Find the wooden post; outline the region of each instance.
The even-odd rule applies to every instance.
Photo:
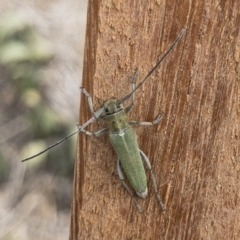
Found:
[[[129,195],[122,187],[116,172],[116,163],[117,157],[108,141],[107,135],[97,138],[92,138],[80,133],[76,162],[70,239],[226,239],[235,239],[239,238],[240,220],[240,200],[239,173],[240,169],[239,140],[239,109],[240,39],[239,33],[240,1],[204,1],[200,0],[164,1],[155,0],[143,1],[129,1],[115,0],[103,1],[89,0],[87,30],[84,62],[83,85],[93,96],[95,111],[99,108],[102,102],[113,97],[120,98],[130,92],[131,77],[134,69],[139,68],[138,83],[154,65],[161,55],[173,41],[184,26],[189,27],[177,46],[148,81],[136,92],[135,105],[129,119],[152,121],[162,110],[165,114],[163,120],[155,127],[136,127],[140,147],[150,159],[156,176],[159,190],[166,207],[164,214],[159,208],[148,173],[149,185],[149,195],[145,200],[137,199],[144,210],[142,214],[138,213]],[[84,95],[81,106],[80,125],[91,117]],[[104,123],[97,121],[87,129],[94,132],[104,127]]]

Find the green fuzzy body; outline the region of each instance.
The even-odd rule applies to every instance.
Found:
[[[135,132],[131,126],[129,125],[125,110],[121,108],[117,108],[116,100],[112,99],[105,103],[105,105],[108,110],[109,114],[104,116],[104,117],[108,124],[110,131],[109,137],[110,141],[114,148],[120,160],[123,170],[126,175],[129,182],[135,191],[140,195],[147,190],[147,183],[145,171],[143,165],[142,159],[140,154],[136,136]]]
[[[120,159],[121,165],[131,185],[137,193],[141,193],[145,191],[147,187],[147,184],[145,172],[140,154],[136,138],[136,135],[132,127],[129,126],[128,128],[124,130],[122,135],[118,134],[111,133],[109,136],[111,144],[112,144],[117,154]]]

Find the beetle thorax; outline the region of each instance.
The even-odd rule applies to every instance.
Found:
[[[126,115],[124,111],[124,108],[122,104],[119,104],[117,99],[112,99],[104,103],[105,113],[104,118],[107,122],[111,132],[121,134],[119,133],[123,133],[129,126]]]

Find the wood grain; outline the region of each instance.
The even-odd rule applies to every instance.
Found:
[[[70,239],[216,239],[237,239],[240,235],[240,192],[239,179],[240,175],[239,134],[240,92],[239,88],[240,56],[239,24],[240,20],[240,1],[210,1],[194,0],[170,1],[152,0],[129,1],[115,0],[97,1],[89,0],[84,62],[83,85],[93,96],[95,111],[99,108],[103,102],[113,97],[120,98],[130,92],[131,76],[135,68],[139,67],[138,83],[146,75],[185,25],[188,29],[176,47],[147,82],[136,92],[135,105],[129,119],[151,121],[162,111],[166,114],[163,119],[157,126],[136,128],[140,148],[144,151],[151,161],[157,180],[159,191],[167,208],[164,213],[160,210],[155,198],[152,186],[149,182],[150,195],[144,200],[138,199],[145,212],[139,214],[127,192],[123,189],[117,175],[116,168],[117,157],[109,143],[107,135],[99,138],[92,138],[79,133],[79,137],[75,173]],[[85,97],[83,95],[80,114],[80,124],[86,122],[91,116]],[[96,121],[88,130],[95,131],[104,127],[104,122]]]

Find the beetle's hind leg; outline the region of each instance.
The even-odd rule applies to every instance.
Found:
[[[160,206],[164,212],[165,208],[164,205],[160,196],[158,192],[157,186],[156,184],[156,180],[152,169],[151,164],[149,160],[145,154],[144,153],[144,152],[139,149],[140,155],[141,153],[142,158],[147,166],[148,170],[149,169],[151,176],[154,188],[154,191]]]
[[[137,125],[150,126],[154,125],[159,123],[162,118],[164,114],[165,113],[162,113],[158,115],[158,116],[154,121],[150,122],[143,122],[133,121],[129,121],[129,124],[133,125]]]
[[[134,194],[133,192],[128,186],[124,180],[124,178],[121,166],[120,159],[118,159],[117,164],[117,169],[118,175],[124,188],[126,189],[132,198],[136,207],[141,214],[142,210],[135,197],[134,198]]]

